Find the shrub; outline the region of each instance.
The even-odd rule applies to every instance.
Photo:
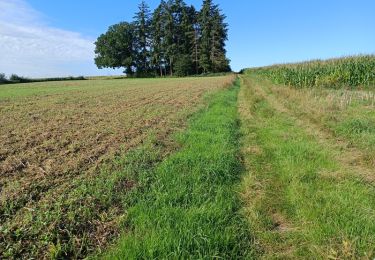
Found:
[[[10,77],[10,81],[14,83],[24,83],[31,82],[31,80],[27,78],[22,77],[15,74],[12,74]]]
[[[4,84],[9,82],[6,77],[4,73],[0,73],[0,84]]]

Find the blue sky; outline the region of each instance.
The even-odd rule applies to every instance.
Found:
[[[216,0],[227,17],[229,28],[229,40],[227,44],[228,56],[231,60],[231,67],[237,71],[242,68],[319,58],[325,58],[364,53],[375,53],[375,0],[312,0],[308,1],[294,0],[234,0],[230,1]],[[106,70],[97,70],[93,62],[93,41],[113,23],[131,20],[139,1],[111,0],[0,0],[0,62],[0,71],[9,74],[13,72],[21,75],[35,77],[77,75],[105,75],[118,74],[120,71]],[[199,8],[202,0],[186,0],[187,4],[192,4]],[[155,8],[160,0],[147,0],[151,8]]]

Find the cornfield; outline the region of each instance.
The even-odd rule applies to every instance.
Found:
[[[339,88],[348,87],[353,88],[375,86],[375,55],[363,55],[361,56],[354,56],[325,60],[317,60],[300,63],[288,64],[282,64],[265,67],[250,69],[246,70],[245,73],[253,73],[267,77],[275,83],[292,86],[300,88],[315,87],[326,87]]]

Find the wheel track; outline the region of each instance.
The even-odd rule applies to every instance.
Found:
[[[265,90],[267,84],[265,84],[263,88],[258,82],[242,77],[243,83],[251,87],[271,105],[277,111],[288,116],[289,117],[310,136],[314,138],[320,145],[331,147],[334,152],[333,155],[335,160],[340,163],[340,169],[346,174],[353,174],[358,177],[367,184],[374,186],[375,184],[375,170],[368,165],[365,164],[363,159],[367,156],[359,149],[351,146],[347,140],[335,137],[334,135],[322,126],[316,123],[309,117],[304,119],[298,116],[296,112],[286,107],[281,101],[276,98],[276,95],[270,95]],[[271,89],[267,88],[271,93],[273,93]]]

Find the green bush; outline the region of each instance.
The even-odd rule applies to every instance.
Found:
[[[0,84],[4,84],[9,82],[6,77],[4,73],[0,73]]]
[[[31,80],[27,78],[19,76],[15,74],[12,74],[10,77],[10,81],[14,83],[24,83],[31,82]]]

